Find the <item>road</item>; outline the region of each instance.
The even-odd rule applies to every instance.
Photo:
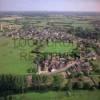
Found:
[[[65,67],[53,72],[43,73],[40,74],[48,75],[52,75],[63,72],[70,68],[76,64],[78,63],[74,61],[75,62],[70,63]]]

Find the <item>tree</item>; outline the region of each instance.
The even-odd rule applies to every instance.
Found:
[[[78,81],[74,83],[73,88],[76,89],[83,89],[83,85],[84,86],[82,81]]]
[[[15,82],[14,87],[15,85],[15,89],[18,93],[18,91],[22,93],[23,93],[26,88],[27,88],[27,84],[26,77],[24,76],[19,76],[21,75],[17,76],[16,77]]]
[[[62,84],[64,81],[64,77],[61,75],[57,75],[59,74],[55,75],[54,74],[53,79],[52,87],[55,91],[56,90],[62,89]]]
[[[67,89],[68,91],[72,91],[73,85],[71,79],[70,79],[67,85]]]
[[[10,94],[21,92],[22,93],[27,87],[26,77],[24,76],[22,76],[18,75],[20,76],[14,75],[0,75],[0,94],[4,96],[6,96]]]
[[[100,80],[98,83],[98,87],[100,90]]]
[[[53,79],[51,76],[45,75],[38,75],[34,74],[32,77],[33,90],[34,89],[38,90],[36,89],[41,90],[46,89],[51,86]]]
[[[82,88],[86,89],[90,89],[91,87],[91,86],[90,82],[84,82],[84,87]]]

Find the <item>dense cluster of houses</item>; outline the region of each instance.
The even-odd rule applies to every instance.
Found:
[[[59,41],[71,41],[75,39],[75,37],[74,37],[70,34],[66,33],[65,31],[48,28],[46,28],[40,29],[40,30],[35,27],[30,27],[32,26],[29,27],[25,29],[21,28],[21,29],[10,32],[8,32],[4,35],[14,38],[18,38],[27,39],[36,39],[41,41],[44,40]]]
[[[66,69],[65,71],[67,75],[71,75],[69,74],[76,72],[81,73],[79,72],[88,73],[92,70],[92,67],[88,61],[84,60],[76,59],[77,60],[73,59],[75,60],[68,59],[64,57],[56,56],[49,57],[51,56],[47,57],[45,60],[41,61],[41,62],[38,66],[38,74],[45,73],[55,72],[64,68],[67,68],[68,67],[67,71]]]
[[[67,65],[68,61],[66,58],[63,58],[58,56],[54,56],[50,57],[51,56],[47,57],[48,58],[44,60],[40,63],[38,71],[39,71],[40,74],[41,70],[43,72],[53,72],[57,70],[58,69],[65,67]]]
[[[18,30],[23,26],[19,25],[13,24],[4,23],[0,23],[0,30],[3,31],[6,29],[11,30]]]
[[[92,69],[92,67],[88,61],[82,60],[78,60],[80,61],[76,61],[77,63],[69,68],[67,72],[68,74],[75,73],[76,72],[81,73],[81,72],[89,74]]]

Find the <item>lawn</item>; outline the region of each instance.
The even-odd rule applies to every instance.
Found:
[[[32,67],[33,67],[32,58],[32,56],[30,52],[34,47],[33,45],[33,47],[27,46],[29,45],[21,46],[19,45],[19,41],[16,42],[16,46],[14,46],[14,40],[10,39],[12,38],[0,37],[0,74],[26,74],[28,69]],[[25,56],[22,56],[23,55]]]
[[[55,43],[51,42],[49,44],[43,47],[42,52],[46,52],[55,53],[71,53],[73,50],[74,49],[76,48],[76,45],[71,43],[64,43],[64,44],[60,42]]]
[[[100,91],[99,90],[91,91],[87,91],[83,90],[85,91],[73,91],[71,94],[71,96],[69,96],[65,93],[67,92],[52,92],[38,93],[29,93],[18,95],[12,97],[16,99],[12,99],[14,100],[81,100],[79,99],[84,100],[100,100]]]

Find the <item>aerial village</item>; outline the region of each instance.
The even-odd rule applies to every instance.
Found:
[[[65,18],[64,17],[68,18],[68,21],[71,17],[74,20],[83,21],[90,20],[93,28],[95,29],[91,30],[82,26],[81,26],[76,27],[71,25],[75,23],[73,21],[69,23],[66,22],[66,26],[64,22],[59,22],[59,20],[56,22],[51,21],[56,18],[53,15],[54,19],[50,16],[48,17],[42,16],[46,19],[46,18],[50,19],[50,20],[46,20],[45,24],[42,18],[43,17],[38,18],[37,21],[34,22],[35,17],[28,17],[22,16],[24,17],[14,17],[12,22],[12,18],[9,22],[6,18],[5,23],[0,22],[0,37],[5,39],[9,39],[12,44],[11,43],[9,54],[12,54],[18,50],[18,51],[16,59],[18,60],[17,58],[21,58],[18,55],[20,50],[19,48],[23,49],[26,45],[27,43],[28,47],[27,46],[25,50],[27,50],[28,53],[32,55],[32,56],[29,60],[29,62],[26,60],[24,61],[20,59],[18,63],[22,61],[28,65],[29,66],[25,69],[23,66],[23,71],[25,70],[23,79],[25,79],[27,84],[28,85],[23,87],[23,84],[21,84],[21,88],[17,91],[23,91],[27,90],[28,91],[33,90],[33,91],[38,88],[40,90],[45,90],[45,88],[52,90],[52,85],[53,87],[54,85],[53,90],[59,90],[61,87],[61,90],[67,90],[67,94],[70,95],[71,89],[69,88],[76,89],[94,89],[99,88],[99,76],[97,81],[93,76],[96,75],[94,74],[99,75],[100,69],[94,63],[95,62],[99,61],[100,57],[100,50],[99,52],[100,47],[99,30],[100,32],[99,25],[100,23],[95,22],[91,17],[75,16],[70,17],[63,16],[63,20]],[[59,82],[54,84],[53,83],[55,76],[58,77]],[[17,48],[14,43],[18,43]],[[23,50],[21,56],[26,56],[22,54],[24,51]],[[68,85],[72,83],[72,87]],[[56,16],[58,19],[59,19],[59,16]],[[11,47],[13,43],[14,47]],[[30,60],[32,64],[29,64]],[[28,44],[30,42],[31,46]],[[61,84],[62,88],[61,86],[57,84]],[[85,23],[81,23],[82,25]],[[15,68],[18,68],[18,64],[17,67]],[[76,23],[79,24],[79,22]],[[82,82],[83,86],[81,84]],[[14,93],[16,92],[15,90]]]

